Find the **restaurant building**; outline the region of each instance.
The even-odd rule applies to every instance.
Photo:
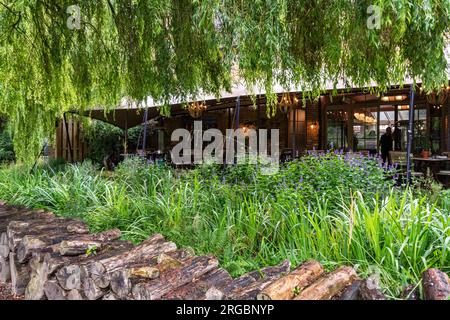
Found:
[[[392,87],[388,92],[381,96],[359,89],[341,89],[333,94],[331,90],[317,99],[303,101],[301,92],[292,91],[288,93],[278,88],[278,107],[274,114],[268,114],[265,93],[248,94],[241,86],[234,87],[231,93],[225,93],[220,100],[210,96],[185,104],[174,102],[171,106],[171,117],[162,117],[158,107],[149,99],[144,107],[124,101],[117,109],[106,112],[102,110],[91,110],[83,115],[110,123],[123,129],[125,133],[131,128],[147,122],[147,129],[153,133],[145,143],[146,152],[168,153],[175,143],[171,141],[171,133],[180,127],[191,131],[195,121],[202,121],[204,130],[216,128],[225,133],[225,129],[279,129],[281,155],[289,158],[300,156],[308,150],[320,150],[337,149],[374,154],[379,152],[381,136],[388,126],[392,128],[394,140],[393,150],[406,152],[407,144],[407,135],[410,113],[410,86]],[[450,85],[437,93],[428,95],[422,92],[419,85],[414,95],[413,130],[413,139],[412,152],[419,156],[424,149],[433,154],[441,154],[450,151]],[[77,161],[83,160],[86,147],[81,134],[79,124],[70,120],[62,121],[57,131],[56,156]],[[139,150],[124,150],[124,153],[135,153]]]

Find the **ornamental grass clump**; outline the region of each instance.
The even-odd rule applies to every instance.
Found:
[[[1,167],[0,172],[0,198],[10,202],[36,208],[47,208],[59,215],[80,217],[87,221],[92,231],[100,231],[117,227],[123,231],[124,238],[139,242],[158,232],[182,247],[193,247],[198,254],[214,254],[219,258],[222,266],[236,276],[251,270],[290,259],[295,266],[309,259],[316,259],[331,269],[344,264],[354,266],[362,276],[378,274],[383,289],[390,297],[398,297],[404,284],[419,284],[420,275],[426,268],[435,267],[447,271],[450,264],[450,213],[443,201],[432,201],[426,195],[422,196],[412,190],[404,190],[394,187],[392,176],[394,169],[382,168],[377,158],[347,157],[338,152],[320,155],[312,155],[281,165],[278,173],[271,176],[262,175],[257,167],[249,164],[241,166],[222,168],[213,165],[203,166],[187,171],[173,169],[167,166],[150,165],[139,159],[130,159],[119,165],[114,173],[108,174],[95,168],[92,164],[70,165],[58,170],[47,167],[39,167],[30,174],[19,167]]]

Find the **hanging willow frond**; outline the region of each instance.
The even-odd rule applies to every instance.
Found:
[[[160,110],[167,115],[169,102],[174,98],[185,100],[200,93],[220,95],[223,90],[230,90],[233,67],[238,66],[239,76],[250,89],[255,85],[263,87],[267,93],[268,114],[275,113],[278,100],[273,88],[274,84],[281,84],[287,91],[294,86],[305,92],[302,97],[314,98],[324,91],[327,80],[335,84],[341,81],[361,88],[377,82],[379,92],[385,90],[392,84],[401,84],[406,77],[423,82],[423,87],[428,93],[448,82],[446,70],[448,66],[444,51],[448,42],[450,14],[450,0],[315,0],[115,0],[51,0],[29,1],[0,0],[0,112],[7,115],[14,129],[15,149],[20,159],[30,162],[40,151],[42,138],[49,135],[54,128],[54,121],[68,110],[80,110],[100,106],[111,108],[117,105],[122,97],[128,96],[137,101],[145,100],[149,95],[163,106]],[[372,4],[381,9],[380,29],[367,28],[368,9]],[[67,22],[70,17],[67,7],[78,4],[81,14],[80,29],[68,28]]]

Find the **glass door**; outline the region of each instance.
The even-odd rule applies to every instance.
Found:
[[[374,154],[377,150],[378,142],[378,107],[363,107],[359,108],[355,108],[353,114],[353,151],[360,151],[367,150]]]
[[[327,149],[346,149],[348,146],[347,136],[348,128],[348,113],[339,108],[335,110],[329,110],[327,113]]]

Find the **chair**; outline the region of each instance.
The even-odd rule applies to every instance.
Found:
[[[444,170],[443,170],[439,172],[438,171],[437,175],[439,182],[441,182],[445,187],[449,187],[450,185],[450,171]]]
[[[389,154],[390,159],[393,164],[398,164],[399,167],[402,168],[407,166],[407,154],[406,152],[394,151],[390,151]],[[412,153],[411,155],[411,159],[413,157]]]

